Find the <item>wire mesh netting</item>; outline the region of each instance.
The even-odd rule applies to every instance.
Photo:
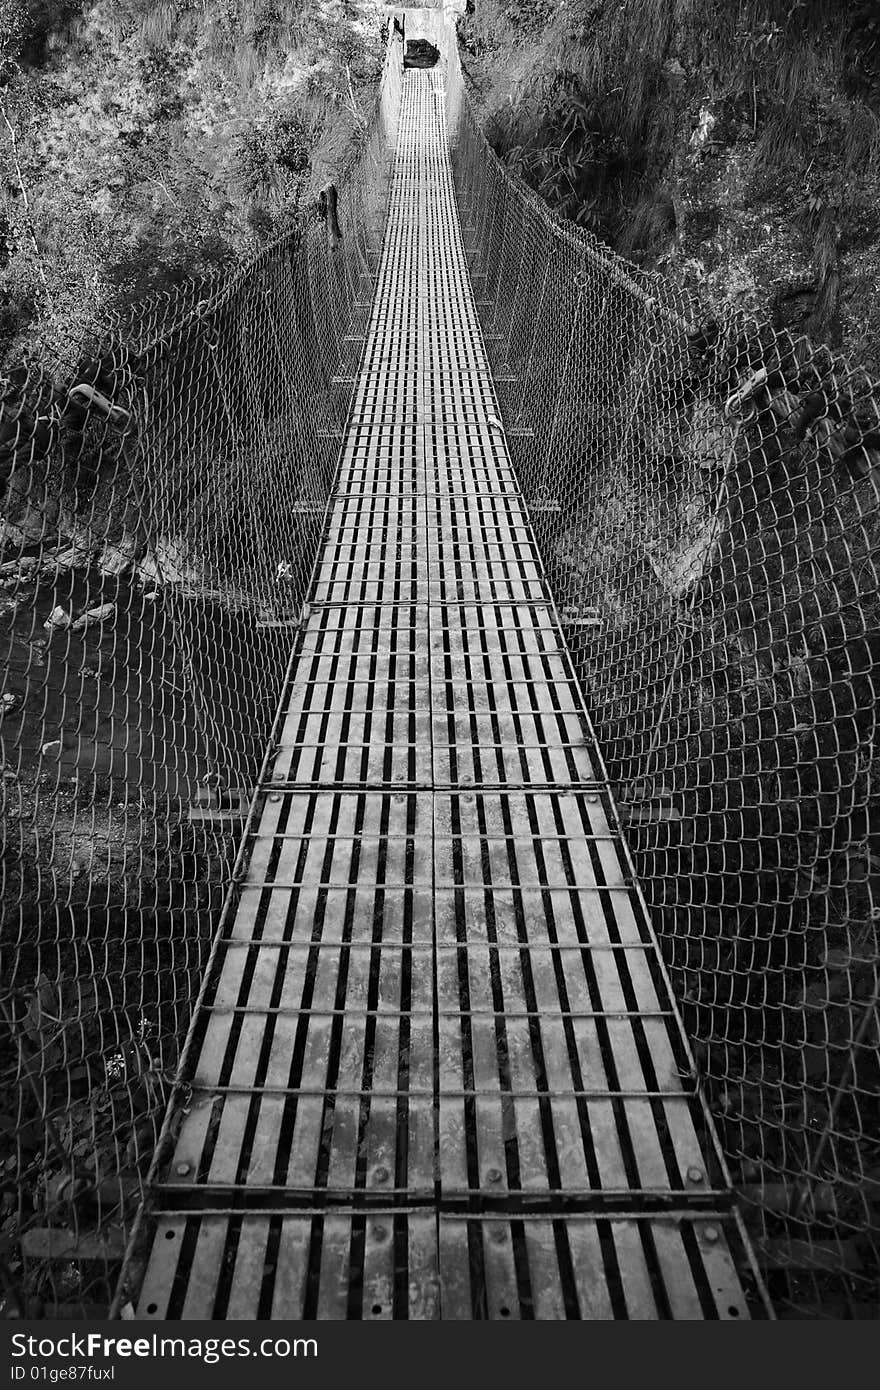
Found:
[[[338,182],[338,218],[332,206],[269,248],[234,278],[194,284],[144,304],[114,323],[68,376],[27,365],[1,379],[0,456],[4,482],[0,600],[5,666],[2,690],[3,900],[0,1029],[2,1043],[0,1259],[7,1308],[20,1315],[71,1316],[107,1311],[230,876],[252,786],[266,751],[323,523],[358,363],[385,211],[389,152],[394,142],[400,78],[399,55],[392,55],[364,143]]]
[[[877,384],[826,350],[743,318],[712,319],[666,282],[619,261],[586,233],[561,222],[500,164],[477,126],[453,51],[449,77],[453,163],[471,270],[512,454],[619,805],[726,1153],[778,1308],[849,1317],[876,1317],[880,1146],[878,1119],[878,925],[880,918],[880,763],[877,722],[880,508],[880,395]]]

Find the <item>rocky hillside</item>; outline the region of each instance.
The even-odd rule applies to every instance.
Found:
[[[225,266],[250,253],[290,222],[351,149],[363,127],[381,57],[380,14],[371,0],[211,0],[62,0],[0,0],[0,360],[75,354],[84,329],[109,303],[172,285],[183,276]]]
[[[876,0],[468,0],[468,14],[461,27],[464,62],[476,91],[486,129],[498,152],[563,215],[588,228],[644,267],[660,269],[716,308],[734,304],[844,350],[876,372],[880,370],[880,13]]]

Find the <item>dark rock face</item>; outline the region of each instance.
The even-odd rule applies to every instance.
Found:
[[[773,325],[841,350],[876,377],[880,372],[880,300],[876,294],[880,191],[877,114],[880,89],[880,20],[875,0],[817,0],[786,7],[759,0],[747,9],[724,0],[708,0],[696,9],[664,0],[649,5],[633,0],[573,0],[559,12],[541,0],[505,5],[499,0],[483,0],[460,26],[466,68],[489,140],[503,159],[559,214],[592,232],[642,269],[656,270],[721,313],[731,311],[772,318]],[[790,9],[798,20],[781,26],[778,21]]]
[[[439,49],[424,38],[407,41],[405,50],[404,63],[404,68],[429,68],[434,66],[439,58]]]

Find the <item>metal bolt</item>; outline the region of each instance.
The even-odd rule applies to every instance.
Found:
[[[280,794],[271,794],[270,800],[273,802],[280,802],[281,798]]]
[[[717,1227],[713,1226],[707,1226],[704,1231],[704,1237],[707,1242],[714,1244],[720,1239],[720,1233]]]
[[[502,1174],[500,1170],[496,1168],[487,1169],[486,1177],[488,1182],[493,1183],[499,1183],[502,1179]]]
[[[387,1228],[381,1225],[375,1225],[372,1229],[373,1238],[377,1241],[384,1241],[387,1236]]]
[[[596,804],[599,800],[598,795],[591,794],[586,797],[587,802],[591,804]]]
[[[176,1166],[176,1171],[179,1176],[185,1176],[189,1174],[191,1170],[191,1165],[186,1162],[181,1162]]]
[[[703,1181],[704,1175],[703,1170],[696,1166],[690,1166],[687,1171],[687,1176],[688,1180],[694,1183],[698,1183]]]
[[[388,1169],[384,1166],[379,1166],[374,1171],[374,1180],[377,1182],[384,1182],[388,1180],[389,1174]]]
[[[504,1227],[500,1225],[495,1225],[491,1230],[491,1238],[496,1243],[504,1243],[506,1236],[506,1231]]]

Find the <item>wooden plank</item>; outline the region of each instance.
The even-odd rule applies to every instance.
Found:
[[[653,1292],[637,1221],[614,1221],[612,1228],[618,1268],[627,1310],[627,1317],[631,1320],[655,1320],[659,1315]]]
[[[271,1310],[271,1319],[279,1321],[297,1321],[303,1319],[310,1253],[314,1232],[313,1219],[307,1216],[299,1217],[285,1217],[281,1224],[280,1238],[276,1257]]]
[[[344,1320],[347,1316],[349,1296],[351,1265],[351,1219],[347,1216],[327,1215],[324,1219],[317,1315],[320,1320]]]
[[[655,1220],[650,1223],[650,1229],[672,1317],[677,1320],[702,1320],[703,1315],[701,1303],[684,1249],[680,1229],[674,1224]]]
[[[439,1256],[441,1291],[441,1315],[444,1320],[471,1320],[474,1315],[469,1256],[467,1223],[465,1219],[441,1215],[439,1223]]]
[[[186,1290],[186,1294],[181,1313],[181,1320],[212,1320],[217,1287],[224,1258],[229,1225],[228,1217],[202,1217]]]
[[[441,1315],[440,1265],[438,1248],[437,1221],[433,1213],[429,1215],[413,1213],[406,1218],[408,1231],[408,1310],[410,1320],[419,1321],[437,1320]]]
[[[224,1316],[227,1321],[238,1319],[252,1321],[257,1319],[266,1255],[270,1224],[268,1217],[247,1216],[243,1219],[239,1238],[228,1303]]]
[[[538,1320],[561,1320],[566,1318],[565,1298],[555,1238],[551,1223],[545,1220],[525,1222],[525,1233],[534,1318]]]
[[[512,1235],[509,1221],[503,1218],[488,1218],[481,1222],[480,1238],[482,1238],[488,1315],[491,1320],[515,1321],[521,1318],[521,1308],[516,1275]]]
[[[366,1221],[364,1256],[362,1318],[366,1321],[391,1321],[394,1315],[395,1244],[392,1217],[383,1214]]]
[[[594,1221],[570,1219],[564,1224],[573,1271],[580,1318],[584,1320],[607,1320],[615,1316],[597,1226]]]

